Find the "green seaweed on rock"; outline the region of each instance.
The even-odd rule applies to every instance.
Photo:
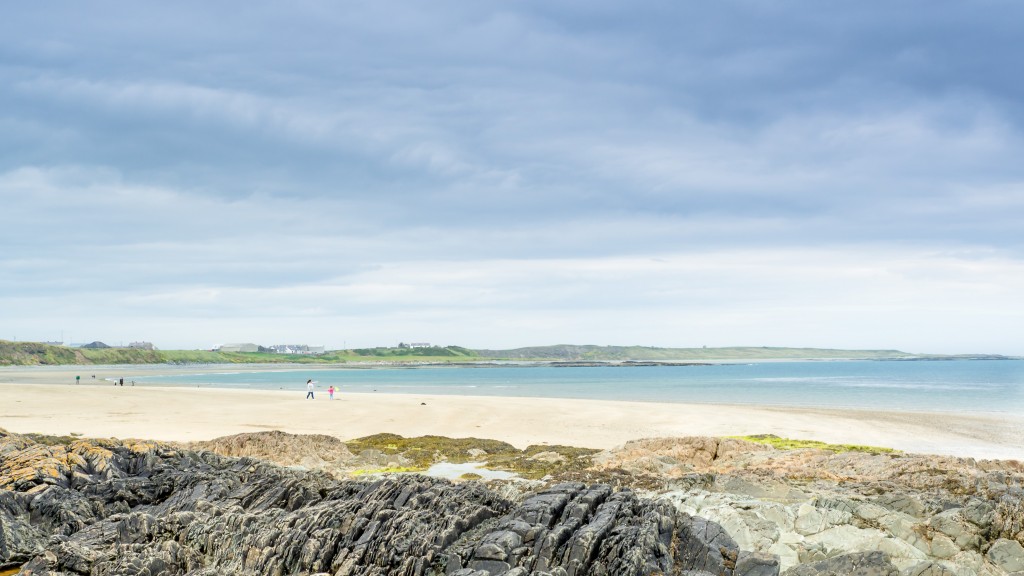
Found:
[[[486,467],[490,469],[506,470],[517,473],[522,477],[530,479],[538,479],[551,475],[582,471],[592,464],[592,456],[601,450],[571,446],[553,445],[531,445],[515,454],[500,454],[488,455]]]
[[[484,451],[488,455],[520,452],[510,444],[496,440],[472,438],[451,438],[440,436],[426,436],[407,438],[392,433],[382,433],[349,441],[345,444],[352,452],[358,453],[364,450],[378,450],[387,454],[399,454],[412,461],[413,466],[425,468],[436,462],[445,461],[460,463],[477,460],[470,451],[475,449]]]
[[[897,454],[901,451],[892,448],[850,444],[831,444],[819,441],[783,438],[772,434],[761,434],[757,435],[737,436],[728,436],[732,438],[768,445],[781,450],[812,449],[828,450],[836,453],[851,452],[861,452],[875,454],[888,453]]]
[[[600,450],[556,445],[532,445],[523,450],[505,442],[490,439],[470,438],[451,438],[440,436],[426,436],[406,438],[396,434],[383,433],[352,440],[345,443],[354,454],[366,450],[378,450],[386,454],[402,456],[410,461],[410,471],[421,471],[438,462],[464,463],[472,461],[485,462],[485,468],[513,472],[525,478],[537,479],[551,474],[586,469],[591,463],[591,456]],[[379,473],[401,471],[394,468],[362,472],[367,473]]]
[[[385,474],[398,473],[413,473],[425,471],[425,467],[407,466],[394,466],[396,467],[391,467],[372,469],[360,469],[354,470],[349,473],[350,476],[359,476]]]

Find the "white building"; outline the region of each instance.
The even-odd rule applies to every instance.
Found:
[[[268,348],[271,352],[282,354],[322,354],[326,351],[324,346],[294,345],[285,345],[273,345]]]

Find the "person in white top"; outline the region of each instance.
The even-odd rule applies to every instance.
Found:
[[[314,399],[314,383],[310,378],[307,382],[307,392],[306,399]]]

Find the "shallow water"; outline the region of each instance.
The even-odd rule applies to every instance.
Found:
[[[517,478],[516,474],[508,471],[490,470],[483,467],[486,463],[478,462],[458,463],[440,462],[429,467],[423,474],[434,477],[450,479],[457,479],[468,473],[477,474],[484,480],[507,479]]]
[[[305,382],[310,377],[318,382],[318,393],[326,393],[326,388],[333,384],[339,397],[349,392],[569,398],[665,402],[716,403],[801,407],[818,407],[1011,414],[1024,414],[1024,360],[978,360],[970,361],[830,361],[768,362],[691,366],[580,367],[526,366],[386,368],[298,368],[219,372],[217,367],[199,367],[191,374],[159,374],[159,367],[148,367],[124,378],[145,385],[290,390],[305,394]]]

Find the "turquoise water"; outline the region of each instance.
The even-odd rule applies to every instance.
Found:
[[[934,411],[1024,414],[1024,360],[974,361],[883,361],[777,362],[691,366],[617,367],[558,367],[542,366],[444,367],[347,369],[301,368],[225,373],[203,372],[201,367],[193,374],[163,375],[147,373],[130,377],[140,384],[256,389],[286,389],[304,395],[306,379],[316,379],[320,394],[332,383],[343,396],[346,392],[573,398],[662,402],[717,403],[810,407],[832,407],[910,411]]]

